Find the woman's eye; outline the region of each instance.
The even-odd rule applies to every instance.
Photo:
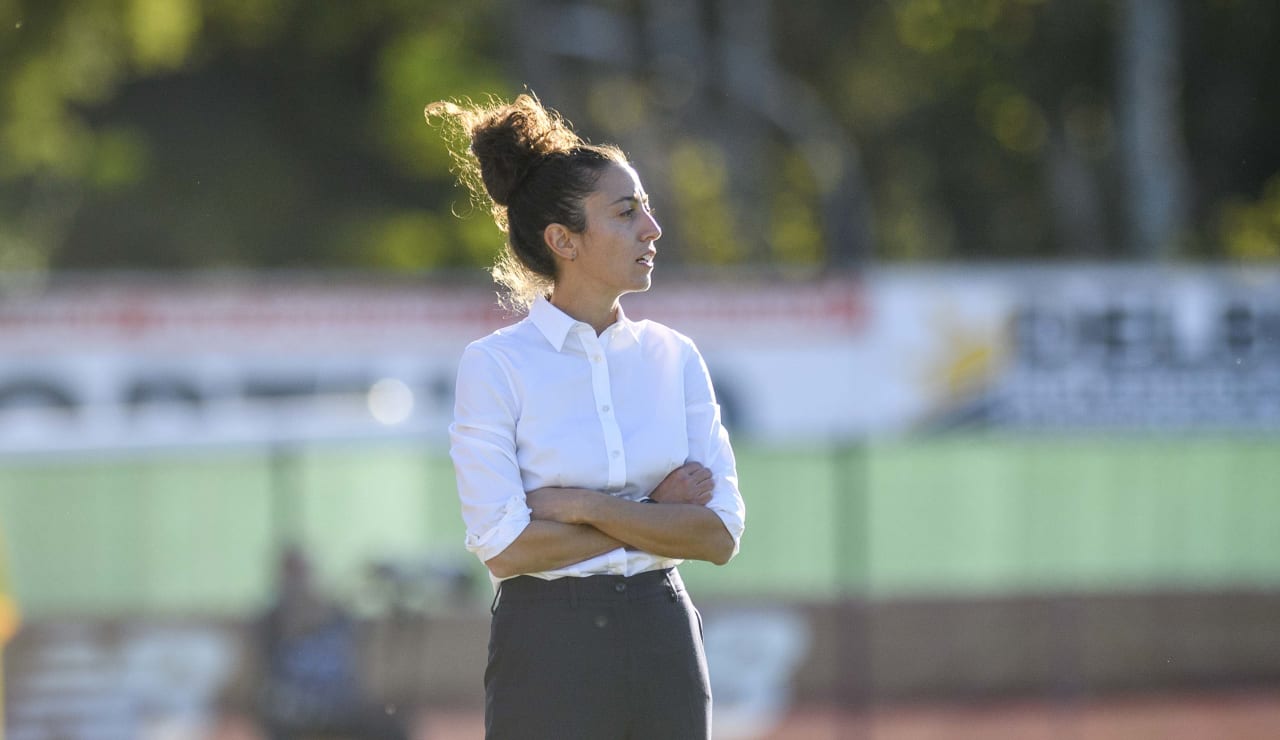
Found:
[[[620,213],[620,216],[628,218],[634,215],[636,209],[630,208]]]

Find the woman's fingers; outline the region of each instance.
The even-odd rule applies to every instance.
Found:
[[[714,487],[714,477],[711,470],[697,462],[688,462],[672,471],[651,494],[658,502],[703,504],[710,500],[710,494]]]

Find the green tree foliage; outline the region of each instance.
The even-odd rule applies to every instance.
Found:
[[[835,36],[830,29],[845,29],[838,43],[785,44],[778,50],[790,68],[806,71],[860,146],[874,195],[877,253],[882,259],[1131,258],[1136,254],[1126,240],[1118,130],[1119,0],[893,0],[863,3],[799,3],[776,15],[781,38],[812,39]],[[1280,122],[1280,107],[1267,89],[1280,67],[1280,54],[1272,41],[1280,23],[1280,10],[1266,3],[1220,0],[1177,4],[1181,11],[1181,110],[1191,168],[1193,226],[1177,256],[1227,258],[1260,252],[1261,222],[1271,207],[1265,184],[1280,171],[1280,149],[1272,132]]]
[[[707,265],[762,263],[811,269],[836,260],[841,179],[855,166],[870,205],[875,260],[916,260],[1131,257],[1124,223],[1117,95],[1119,0],[819,0],[765,3],[761,55],[810,96],[843,141],[785,133],[764,99],[754,110],[730,89],[736,61],[709,46],[697,69],[670,63],[672,36],[651,31],[660,3],[410,0],[0,0],[0,270],[237,267],[354,267],[410,271],[486,265],[502,237],[455,185],[441,136],[421,119],[422,106],[439,98],[510,96],[529,84],[595,139],[617,141],[642,156],[674,257]],[[1181,111],[1192,180],[1192,225],[1181,254],[1201,258],[1274,258],[1280,255],[1276,180],[1280,177],[1280,105],[1270,89],[1280,67],[1278,6],[1244,0],[1181,3]],[[536,35],[532,18],[551,11],[594,23],[607,14],[618,37],[642,51],[619,63],[613,49]],[[742,20],[728,14],[762,5],[699,1],[680,11],[712,38]],[[565,58],[532,71],[525,62],[552,47]]]
[[[441,97],[507,93],[487,2],[303,2],[299,0],[0,0],[0,269],[364,266],[411,270],[481,263],[501,236],[483,218],[455,219],[447,204],[457,199],[441,139],[426,127],[420,114],[425,103]]]
[[[793,66],[822,70],[818,87],[861,145],[874,193],[878,255],[890,259],[1038,256],[1067,251],[1052,241],[1054,230],[1041,166],[1068,97],[1085,101],[1105,100],[1110,73],[1106,58],[1107,18],[1099,3],[1085,0],[1060,9],[1034,0],[899,0],[886,3],[849,4],[837,20],[819,12],[789,17],[790,35],[806,36],[831,23],[849,29],[848,42],[828,47],[789,47]],[[1054,57],[1069,52],[1074,62],[1063,69]]]

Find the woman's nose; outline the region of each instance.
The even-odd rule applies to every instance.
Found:
[[[645,212],[646,226],[645,232],[642,238],[643,241],[656,241],[662,236],[662,229],[651,212]]]

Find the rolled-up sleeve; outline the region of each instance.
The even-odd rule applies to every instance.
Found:
[[[745,524],[745,505],[739,489],[735,458],[727,431],[722,424],[721,413],[705,362],[695,346],[690,343],[684,365],[684,377],[689,459],[705,466],[712,472],[715,482],[711,501],[707,504],[721,519],[734,541],[733,556],[738,553]]]
[[[454,421],[450,428],[450,448],[466,532],[465,547],[484,562],[504,551],[529,524],[531,512],[527,505],[516,453],[515,426],[518,415],[518,402],[510,378],[499,361],[484,348],[473,343],[464,352],[459,364],[455,400]]]

